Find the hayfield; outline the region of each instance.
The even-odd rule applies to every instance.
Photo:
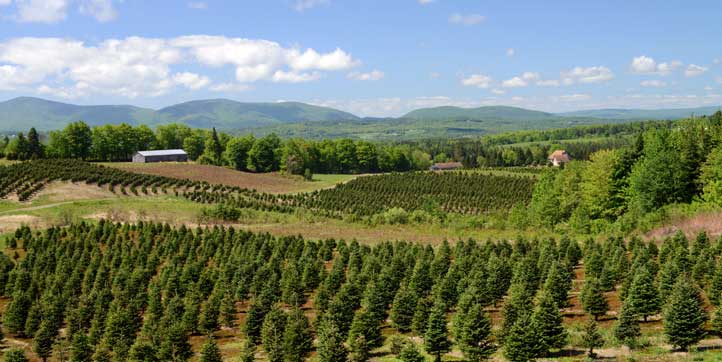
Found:
[[[103,165],[137,173],[207,182],[211,184],[221,184],[240,187],[270,193],[296,193],[331,187],[338,183],[345,182],[354,178],[354,175],[314,175],[313,181],[307,181],[300,177],[283,175],[277,172],[269,173],[257,173],[243,172],[217,166],[188,163],[157,163],[153,164],[125,163],[103,163]]]

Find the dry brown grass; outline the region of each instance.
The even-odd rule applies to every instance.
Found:
[[[119,168],[132,172],[199,181],[204,181],[214,184],[222,184],[257,190],[262,192],[275,193],[292,193],[308,189],[314,183],[306,181],[299,177],[291,177],[282,175],[276,172],[272,173],[256,173],[242,172],[216,166],[187,163],[166,163],[148,164],[119,163],[105,165]]]
[[[644,235],[646,239],[654,239],[661,240],[667,237],[672,236],[681,230],[688,238],[693,239],[698,234],[703,231],[707,233],[711,237],[717,237],[722,235],[722,211],[701,213],[690,217],[682,217],[671,220],[668,224],[650,231]]]

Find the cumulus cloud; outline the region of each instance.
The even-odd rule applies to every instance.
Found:
[[[462,84],[465,86],[472,86],[480,88],[489,88],[493,82],[492,78],[486,75],[482,74],[472,74],[471,76],[462,79]]]
[[[378,80],[383,79],[385,75],[384,72],[377,70],[373,70],[365,73],[359,72],[352,72],[347,75],[348,80],[349,79],[363,81],[374,81]]]
[[[486,17],[482,15],[476,14],[464,14],[454,13],[449,17],[448,21],[453,24],[457,24],[461,25],[470,26],[479,24],[485,21]]]
[[[677,60],[659,63],[654,59],[643,54],[642,56],[634,57],[630,65],[630,69],[632,73],[641,74],[650,74],[667,75],[676,70],[682,66],[682,62]]]
[[[609,68],[601,66],[594,66],[592,67],[576,67],[570,70],[564,71],[561,72],[561,82],[566,85],[570,85],[580,83],[585,84],[606,82],[614,78],[614,74]]]
[[[688,77],[693,77],[698,76],[708,71],[708,68],[694,64],[690,64],[686,69],[685,72],[685,76]]]
[[[232,38],[213,36],[196,35],[168,39],[133,37],[122,39],[108,39],[93,46],[77,40],[54,38],[19,38],[0,43],[0,89],[37,89],[44,85],[44,92],[88,94],[97,93],[130,97],[162,95],[179,86],[194,90],[209,87],[212,82],[207,76],[182,70],[185,65],[200,67],[232,67],[235,71],[235,78],[240,83],[263,81],[295,83],[311,81],[321,78],[324,72],[347,70],[361,63],[339,48],[327,53],[320,53],[313,49],[288,48],[267,40]]]
[[[227,93],[236,92],[241,92],[249,90],[251,88],[248,84],[234,83],[221,83],[213,85],[208,89],[215,92],[229,92]]]
[[[102,22],[107,22],[112,20],[116,18],[117,14],[114,8],[111,0],[83,0],[80,2],[79,11],[84,14],[94,17],[97,21]]]
[[[303,12],[303,11],[316,7],[320,5],[326,5],[330,3],[330,0],[297,0],[294,5],[294,9],[299,12]]]
[[[67,19],[68,10],[72,7],[76,7],[81,14],[93,17],[100,22],[105,22],[110,21],[116,18],[117,13],[113,5],[113,0],[14,0],[14,2],[17,8],[17,13],[11,17],[20,22],[56,23]],[[13,0],[4,0],[0,0],[0,6],[6,6],[11,4]]]
[[[666,82],[659,80],[647,80],[640,82],[640,86],[644,87],[648,87],[659,88],[664,87],[668,84]]]

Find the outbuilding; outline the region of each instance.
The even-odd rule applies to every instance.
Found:
[[[548,158],[548,159],[552,164],[553,166],[557,167],[562,166],[562,165],[571,161],[571,158],[569,154],[564,150],[555,150]]]
[[[187,162],[188,158],[187,154],[184,150],[180,149],[174,149],[170,150],[164,150],[142,151],[138,151],[133,155],[132,160],[135,163],[142,163],[165,162]]]

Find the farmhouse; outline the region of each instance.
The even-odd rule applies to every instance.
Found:
[[[552,164],[553,166],[558,167],[570,161],[571,159],[570,155],[564,150],[555,150],[548,158],[548,159]]]
[[[433,164],[430,168],[431,171],[456,170],[457,169],[463,168],[463,167],[462,163],[458,162],[447,162],[445,163],[437,163]]]
[[[185,151],[181,149],[173,149],[171,150],[138,151],[134,154],[132,160],[135,163],[169,162],[188,162],[188,157]]]

